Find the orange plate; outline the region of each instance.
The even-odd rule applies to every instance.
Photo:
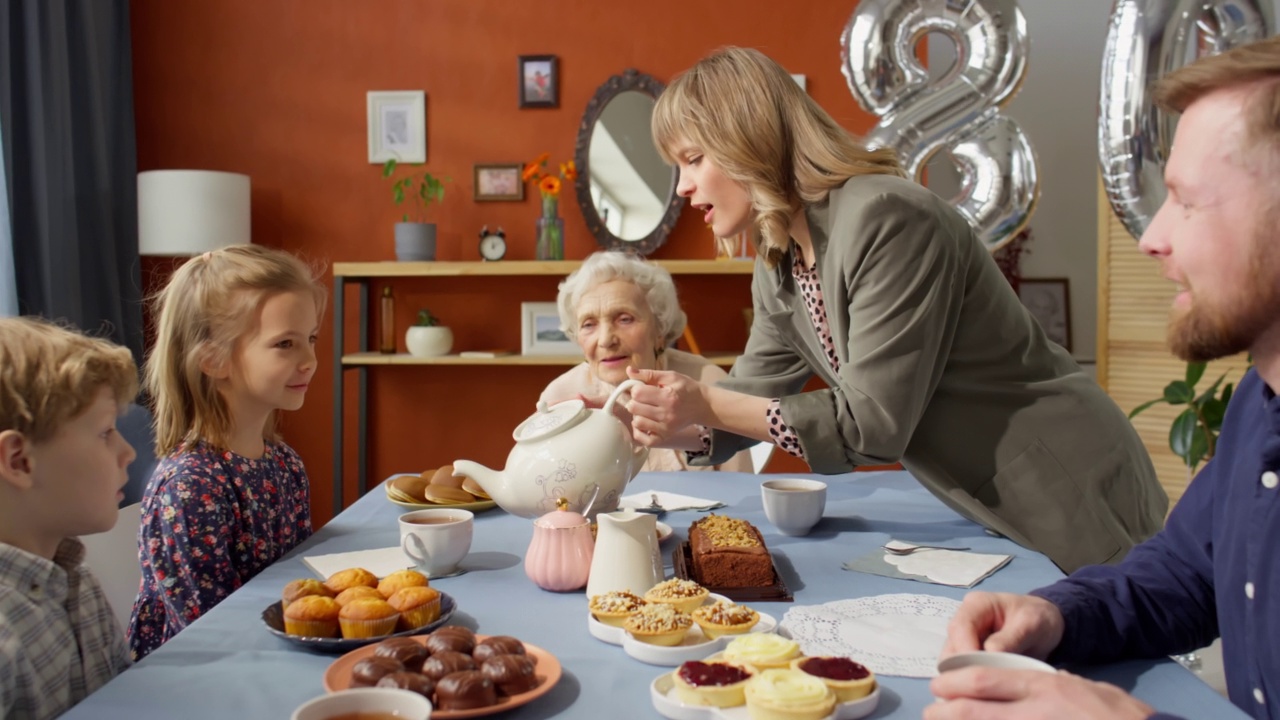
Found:
[[[481,708],[449,711],[432,708],[431,720],[460,720],[490,715],[526,704],[550,691],[561,678],[562,670],[559,661],[550,653],[534,645],[524,643],[526,654],[536,659],[535,673],[540,685],[532,690],[512,696],[500,698],[497,704]],[[359,648],[341,656],[330,665],[324,676],[324,689],[331,693],[350,688],[350,672],[359,660],[373,655],[376,648],[375,644]],[[428,635],[421,635],[408,638],[425,645]],[[487,639],[488,635],[476,634],[477,641]]]

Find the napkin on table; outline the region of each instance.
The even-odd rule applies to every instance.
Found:
[[[988,554],[954,550],[925,549],[906,555],[893,555],[882,549],[877,550],[844,564],[844,569],[891,577],[963,588],[971,588],[1004,566],[1012,559],[1012,555]],[[912,544],[899,541],[890,541],[901,546],[911,546]]]
[[[725,503],[719,501],[660,491],[649,491],[621,497],[620,501],[620,508],[646,508],[650,506],[655,495],[658,503],[665,511],[674,511],[694,509],[699,510],[710,510],[724,507]]]
[[[302,561],[306,565],[322,579],[326,579],[340,570],[357,567],[364,568],[380,578],[400,570],[415,568],[415,563],[405,555],[401,548],[395,547],[308,556],[303,556]]]

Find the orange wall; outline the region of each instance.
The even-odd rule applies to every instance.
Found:
[[[440,260],[475,260],[479,226],[504,226],[508,236],[508,259],[532,259],[536,191],[521,203],[477,203],[472,200],[472,164],[523,161],[548,150],[556,162],[571,158],[582,111],[599,84],[630,66],[664,81],[725,43],[757,47],[808,79],[811,96],[855,132],[870,128],[871,118],[859,109],[840,73],[839,35],[853,8],[850,2],[779,3],[772,0],[658,0],[641,3],[491,0],[219,0],[215,2],[133,1],[132,20],[139,169],[190,168],[236,171],[252,176],[253,241],[294,251],[319,262],[392,260],[392,226],[399,216],[378,167],[366,161],[366,91],[422,89],[427,93],[428,168],[453,178],[444,205],[437,210]],[[537,393],[561,368],[404,367],[370,371],[370,481],[401,471],[419,471],[463,456],[500,467],[511,445],[510,432],[532,410]],[[455,331],[455,348],[519,346],[519,301],[553,300],[557,278],[477,279],[395,280],[399,336],[417,307],[428,306]],[[331,515],[333,397],[331,319],[320,338],[321,367],[303,410],[286,418],[286,438],[304,457],[310,474],[317,521]],[[703,351],[741,347],[746,337],[739,310],[750,305],[747,277],[678,279],[684,305]],[[558,54],[562,81],[559,109],[518,109],[517,55]],[[693,213],[686,213],[656,258],[709,258],[713,254],[710,236]],[[596,248],[570,195],[563,204],[567,258],[583,258]],[[343,473],[348,504],[355,498],[354,382],[348,382],[348,457]],[[770,471],[804,471],[804,464],[775,455]],[[355,293],[349,293],[345,327],[355,333]]]

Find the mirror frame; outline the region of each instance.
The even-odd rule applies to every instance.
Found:
[[[636,253],[643,256],[651,253],[664,244],[675,224],[685,200],[676,194],[677,170],[672,166],[672,180],[665,210],[657,227],[645,237],[634,240],[625,240],[614,235],[609,231],[591,199],[590,184],[589,150],[593,131],[605,108],[612,99],[623,92],[637,91],[648,95],[656,100],[666,87],[662,82],[633,68],[628,68],[621,74],[612,76],[599,87],[587,105],[578,132],[574,156],[578,172],[575,189],[578,202],[589,231],[603,249]]]

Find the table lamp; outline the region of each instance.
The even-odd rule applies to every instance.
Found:
[[[193,256],[230,245],[250,243],[250,178],[242,174],[214,171],[192,170],[154,170],[138,173],[139,251],[141,255],[180,256]]]

